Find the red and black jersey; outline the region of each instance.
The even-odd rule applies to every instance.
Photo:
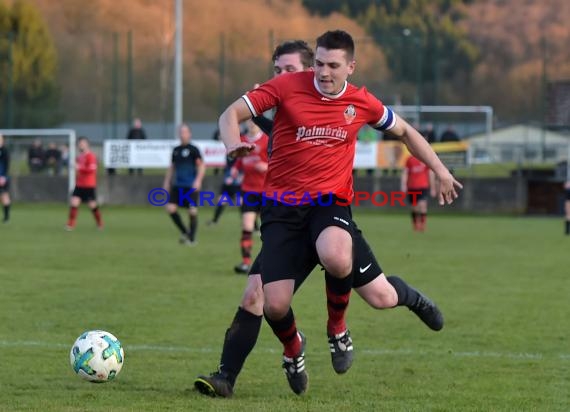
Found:
[[[96,188],[97,162],[97,158],[94,152],[88,151],[80,154],[77,158],[76,185],[77,187],[86,188]]]
[[[276,195],[280,196],[285,192],[294,193],[298,196],[308,195],[312,198],[317,198],[322,194],[335,194],[343,199],[352,200],[353,194],[352,172],[357,134],[362,125],[368,124],[380,130],[388,130],[395,125],[394,113],[364,88],[359,88],[346,82],[340,94],[333,96],[322,93],[317,86],[314,72],[301,72],[282,75],[272,79],[243,96],[254,117],[276,106],[276,111],[272,133],[272,152],[266,177],[264,190],[268,196]]]
[[[242,136],[242,141],[255,144],[255,149],[246,156],[238,158],[234,166],[239,170],[243,171],[243,179],[241,185],[242,192],[254,192],[259,193],[263,192],[266,173],[266,171],[261,171],[256,167],[261,163],[268,163],[268,136],[261,132],[254,137]]]
[[[407,185],[407,189],[424,189],[429,188],[429,172],[430,170],[427,165],[422,162],[413,156],[409,156],[406,162],[405,166],[408,172]]]

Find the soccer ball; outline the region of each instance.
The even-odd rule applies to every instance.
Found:
[[[79,336],[73,345],[70,354],[70,363],[75,373],[82,378],[91,382],[95,382],[100,383],[109,381],[114,379],[120,371],[124,363],[124,351],[120,342],[114,335],[108,332],[99,330],[85,332]]]

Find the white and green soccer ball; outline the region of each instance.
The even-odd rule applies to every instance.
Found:
[[[112,334],[108,332],[100,330],[94,330],[85,332],[79,336],[73,345],[70,354],[70,362],[73,369],[76,374],[87,381],[100,383],[113,380],[120,372],[124,363],[124,350],[119,340]]]

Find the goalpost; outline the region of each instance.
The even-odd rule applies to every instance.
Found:
[[[75,186],[75,167],[76,145],[76,134],[75,130],[69,129],[0,129],[0,134],[2,134],[6,140],[12,137],[28,138],[32,139],[39,138],[43,138],[48,136],[53,137],[63,137],[67,139],[69,152],[68,175],[68,193],[72,192]]]
[[[455,114],[469,114],[483,116],[484,118],[484,126],[486,138],[486,148],[489,149],[493,128],[493,116],[494,111],[492,106],[442,106],[434,105],[436,106],[422,105],[418,106],[410,105],[393,105],[392,107],[397,113],[400,112],[406,117],[420,123],[421,115],[425,113],[435,113],[448,115]]]

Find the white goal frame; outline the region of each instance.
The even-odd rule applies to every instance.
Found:
[[[68,136],[69,155],[68,176],[68,190],[69,194],[72,192],[75,186],[75,168],[76,146],[76,132],[72,129],[0,129],[0,134],[3,134],[5,138],[12,136],[38,137],[49,136]]]
[[[452,105],[448,106],[412,105],[391,105],[392,109],[403,114],[410,115],[410,117],[415,116],[417,121],[419,122],[422,113],[441,113],[446,114],[453,113],[482,114],[485,118],[486,148],[489,149],[493,128],[493,121],[494,111],[492,106],[456,106]]]

